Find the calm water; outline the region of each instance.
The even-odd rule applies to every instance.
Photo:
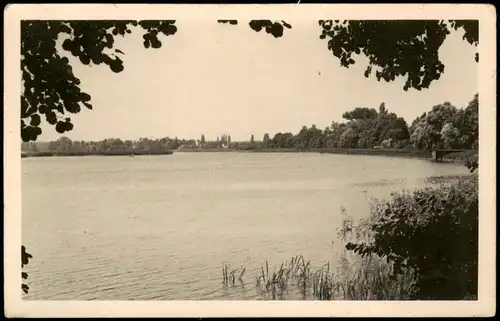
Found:
[[[226,299],[261,299],[255,288],[256,271],[267,259],[271,267],[300,253],[317,265],[336,260],[332,244],[341,220],[341,206],[356,218],[367,215],[370,197],[387,197],[391,191],[426,185],[425,177],[467,174],[466,168],[457,165],[432,163],[424,160],[363,156],[278,153],[272,154],[242,153],[177,153],[172,156],[55,158],[22,158],[23,179],[23,243],[34,257],[25,270],[29,273],[30,299],[129,300],[175,299],[179,300]],[[221,286],[221,267],[223,263],[248,269],[243,279],[249,286],[225,289]]]

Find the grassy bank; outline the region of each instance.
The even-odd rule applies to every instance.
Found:
[[[384,149],[378,149],[374,148],[368,149],[354,148],[356,149],[342,148],[323,148],[307,149],[285,148],[269,148],[249,147],[247,148],[228,148],[224,149],[214,148],[193,148],[176,150],[176,152],[208,152],[212,153],[223,152],[234,152],[257,153],[311,153],[328,154],[351,155],[369,155],[374,156],[397,157],[427,159],[432,160],[432,152],[427,150],[422,150],[413,148],[393,149],[388,148]],[[466,150],[462,152],[447,154],[440,162],[451,162],[464,163],[470,158],[478,155],[478,150]]]
[[[179,152],[243,152],[266,153],[307,153],[334,154],[357,155],[366,155],[389,156],[411,157],[420,158],[431,158],[432,154],[430,151],[414,149],[364,149],[332,148],[301,149],[291,148],[244,148],[240,149],[236,148],[232,149],[216,149],[193,148],[191,149],[180,149]]]
[[[153,155],[170,155],[174,152],[169,150],[163,151],[150,151],[124,150],[122,151],[104,151],[84,152],[86,151],[75,152],[46,151],[40,152],[22,152],[21,155],[22,158],[29,157],[62,157],[69,156],[73,157],[84,156],[130,156]]]
[[[371,256],[363,258],[356,262],[349,262],[344,258],[343,264],[333,268],[328,263],[315,269],[310,261],[306,261],[302,255],[298,255],[274,267],[270,268],[267,261],[261,267],[261,271],[256,279],[255,286],[262,297],[267,300],[301,299],[306,300],[410,300],[415,290],[414,272],[408,269],[407,274],[392,278],[393,266],[385,260]],[[246,269],[231,269],[225,264],[222,269],[223,286],[227,288],[238,286],[245,284],[243,279]]]
[[[286,148],[270,148],[249,147],[245,148],[189,148],[176,150],[176,152],[197,153],[195,152],[222,153],[234,152],[249,153],[311,153],[328,154],[351,155],[362,155],[375,156],[394,157],[415,158],[432,160],[432,152],[427,150],[411,148],[394,149],[388,148],[382,149],[370,148],[366,149],[356,148],[352,149],[346,148],[314,148],[308,149]],[[465,150],[462,152],[446,154],[440,162],[445,162],[465,164],[469,160],[474,157],[478,156],[478,150]]]

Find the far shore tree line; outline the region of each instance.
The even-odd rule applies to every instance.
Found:
[[[124,140],[117,138],[106,139],[99,141],[74,141],[64,136],[55,141],[51,141],[47,143],[22,142],[22,151],[27,152],[46,151],[69,152],[96,152],[132,150],[151,151],[186,149],[231,149],[250,150],[263,148],[268,149],[297,149],[302,150],[326,148],[394,148],[398,149],[407,148],[413,148],[429,150],[438,149],[457,149],[478,150],[478,95],[477,93],[465,108],[458,108],[448,102],[434,106],[427,112],[418,117],[409,125],[403,118],[388,110],[383,102],[378,109],[362,107],[356,108],[343,114],[343,122],[334,122],[323,130],[314,126],[304,126],[295,134],[288,132],[277,132],[272,138],[267,132],[260,141],[256,140],[252,134],[248,141],[232,141],[230,135],[226,133],[221,134],[215,141],[206,140],[204,133],[199,139],[184,139],[165,137],[157,139],[143,138],[136,140]]]

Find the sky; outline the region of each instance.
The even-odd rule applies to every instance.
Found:
[[[177,20],[178,33],[168,37],[160,35],[163,45],[161,49],[145,49],[142,44],[142,28],[123,38],[115,37],[115,48],[123,50],[124,71],[115,75],[106,65],[85,66],[65,52],[72,63],[74,73],[81,81],[82,90],[92,95],[93,111],[83,108],[80,113],[71,116],[75,128],[64,135],[73,140],[99,140],[107,138],[127,139],[173,137],[199,139],[203,133],[208,141],[224,133],[230,134],[233,141],[250,139],[252,133],[258,141],[266,133],[288,132],[297,133],[303,125],[315,125],[322,130],[333,121],[342,121],[342,113],[357,107],[377,108],[383,101],[388,110],[405,118],[408,124],[435,105],[448,101],[458,107],[465,107],[478,90],[478,67],[474,60],[475,48],[462,40],[463,32],[454,32],[445,41],[439,52],[440,59],[445,65],[444,74],[427,89],[403,91],[404,78],[388,83],[384,81],[378,82],[375,77],[365,78],[363,74],[367,64],[366,58],[358,57],[355,65],[348,68],[341,67],[340,62],[327,48],[327,40],[319,40],[320,28],[315,20],[288,21],[293,29],[285,29],[283,37],[277,39],[264,32],[254,32],[243,20],[236,26],[220,24],[213,20],[201,21]],[[53,127],[43,126],[42,141],[55,140],[60,136]]]

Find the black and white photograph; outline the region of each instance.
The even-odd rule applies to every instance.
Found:
[[[419,315],[486,316],[495,314],[496,11],[492,5],[310,5],[301,3],[284,5],[12,5],[5,8],[4,136],[5,288],[7,316],[267,316],[366,316]],[[176,315],[176,304],[191,303]],[[365,310],[364,304],[382,304],[386,305]]]

